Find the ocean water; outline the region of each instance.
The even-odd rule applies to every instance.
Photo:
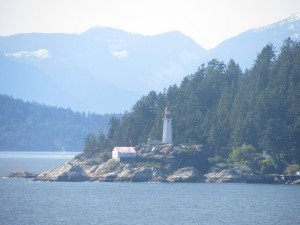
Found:
[[[0,152],[0,177],[7,176],[12,172],[24,170],[30,172],[42,172],[53,168],[65,162],[73,157],[80,152],[66,152],[64,155],[60,152]]]
[[[66,182],[35,182],[30,179],[10,179],[1,177],[0,182],[0,225],[17,225],[28,224],[32,225],[75,224],[178,224],[197,224],[218,225],[222,224],[239,225],[247,224],[264,225],[300,224],[300,186],[296,185],[239,184],[211,184],[199,183],[193,184],[189,183],[171,184],[149,183],[117,183],[83,182],[76,183]],[[25,157],[22,164],[22,157],[11,157],[0,155],[1,172],[24,166],[35,170],[48,169],[50,165],[56,165],[69,158],[61,159],[57,155],[52,157],[51,152],[48,157]],[[7,168],[3,171],[4,164]],[[14,163],[14,158],[18,160]]]

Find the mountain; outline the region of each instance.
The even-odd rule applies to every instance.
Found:
[[[206,56],[204,61],[208,61],[213,58],[227,62],[232,58],[240,65],[243,69],[250,68],[254,62],[254,60],[261,49],[267,44],[271,43],[275,48],[278,52],[283,43],[284,40],[290,37],[294,40],[300,40],[300,12],[299,14],[295,14],[285,19],[270,25],[254,29],[249,30],[240,34],[221,43],[215,48],[208,51],[208,55]]]
[[[103,112],[121,112],[129,109],[140,96],[151,90],[161,90],[171,83],[178,82],[187,72],[191,72],[197,68],[200,57],[206,52],[190,38],[178,32],[171,32],[154,36],[145,36],[129,33],[116,29],[100,27],[95,27],[81,34],[41,34],[37,33],[21,34],[5,37],[0,37],[0,51],[5,55],[1,57],[1,66],[8,69],[0,71],[0,75],[2,82],[1,87],[2,93],[30,100],[72,108],[83,111]],[[21,84],[24,80],[34,86],[40,86],[39,90],[34,89],[30,91],[26,85],[19,87],[17,83]],[[40,85],[39,79],[45,79],[44,85]],[[53,102],[53,98],[58,100]]]
[[[11,94],[15,96],[20,96],[24,99],[34,99],[39,102],[46,102],[51,105],[63,105],[64,102],[60,96],[67,96],[70,102],[76,102],[70,95],[59,87],[54,80],[50,78],[47,74],[38,68],[32,65],[20,62],[17,62],[8,58],[1,54],[0,55],[0,66],[1,70],[0,75],[0,85],[1,93],[7,93]]]
[[[105,115],[89,114],[75,112],[70,109],[66,109],[47,106],[32,102],[27,102],[4,95],[0,95],[0,151],[60,151],[63,146],[69,151],[79,151],[83,150],[84,137],[91,133],[95,133],[108,130],[108,124],[112,115],[106,114]]]
[[[145,36],[116,29],[104,27],[94,27],[80,34],[71,34],[55,33],[49,34],[31,33],[0,37],[0,64],[1,68],[0,75],[0,94],[9,94],[25,100],[35,101],[57,106],[68,107],[81,111],[88,111],[101,113],[122,112],[129,110],[138,99],[152,90],[160,91],[173,84],[179,84],[183,77],[195,71],[201,63],[205,63],[214,58],[227,61],[232,58],[244,69],[251,66],[257,54],[266,44],[271,43],[278,48],[287,37],[300,39],[300,24],[299,15],[294,15],[286,19],[265,27],[250,30],[223,42],[214,49],[206,50],[190,38],[178,31],[174,31],[152,36]]]

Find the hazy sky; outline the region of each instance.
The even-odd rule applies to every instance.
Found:
[[[79,33],[84,31],[93,26],[105,26],[119,28],[128,31],[149,35],[156,34],[172,30],[178,30],[191,37],[201,45],[206,48],[210,48],[214,47],[222,41],[249,29],[258,27],[273,23],[291,15],[293,13],[300,12],[300,0],[184,0],[71,0],[0,0],[0,35],[9,35],[17,33],[30,32],[52,32]]]

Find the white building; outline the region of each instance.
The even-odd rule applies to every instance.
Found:
[[[134,148],[134,147],[115,147],[112,152],[112,158],[118,161],[120,161],[123,157],[123,159],[126,158],[134,158],[138,155],[137,154]]]
[[[170,112],[167,107],[165,110],[165,117],[163,119],[163,132],[162,143],[165,144],[171,144],[172,142],[172,120]]]

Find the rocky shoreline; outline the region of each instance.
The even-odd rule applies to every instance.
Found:
[[[36,181],[67,181],[71,182],[90,181],[113,182],[167,182],[171,183],[180,182],[195,182],[218,183],[258,183],[281,184],[300,184],[300,176],[270,175],[261,175],[253,174],[249,169],[237,167],[227,168],[226,165],[220,163],[210,167],[205,156],[205,149],[201,146],[186,147],[170,145],[152,146],[137,146],[138,157],[134,159],[119,162],[112,159],[107,159],[108,154],[98,153],[89,154],[83,153],[76,156],[60,166],[52,170],[36,174],[23,171],[13,173],[8,177],[25,178],[32,178]]]
[[[19,171],[15,172],[12,172],[9,176],[9,178],[34,178],[38,176],[38,174],[37,173],[33,173],[25,171]]]

